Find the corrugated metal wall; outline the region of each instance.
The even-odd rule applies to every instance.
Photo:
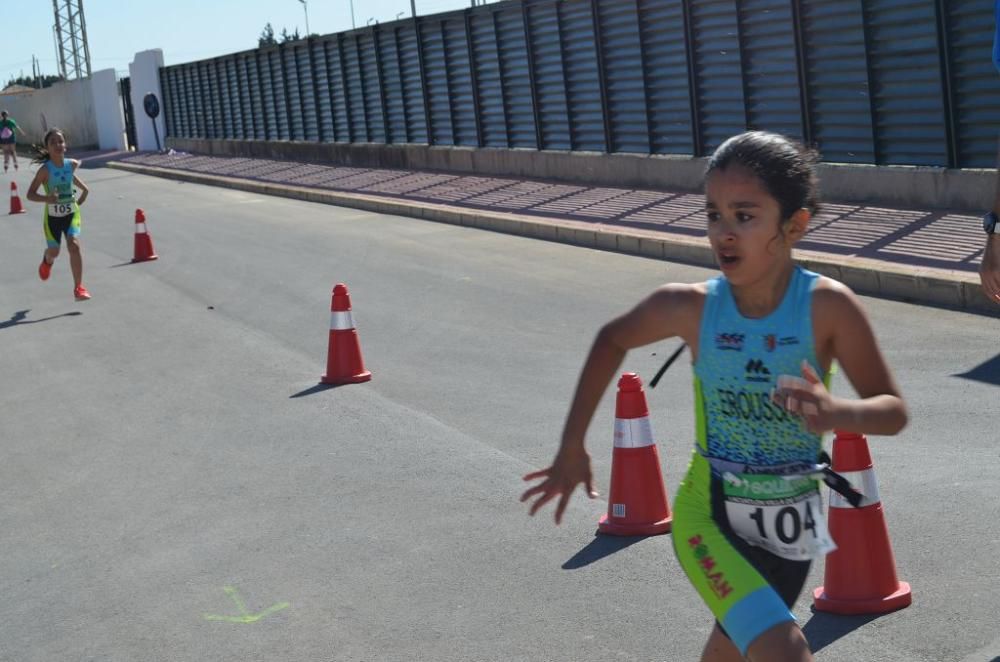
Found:
[[[178,137],[373,143],[405,143],[654,154],[708,154],[726,138],[749,128],[778,131],[819,147],[825,161],[958,167],[993,167],[1000,122],[1000,77],[992,65],[993,6],[984,0],[514,0],[398,22],[162,69],[168,135]]]

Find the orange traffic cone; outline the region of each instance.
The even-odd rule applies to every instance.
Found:
[[[137,262],[154,260],[158,259],[158,255],[155,255],[151,237],[146,228],[146,221],[143,209],[137,209],[135,215],[134,256],[132,260],[133,263]]]
[[[353,321],[351,304],[347,286],[340,282],[333,287],[331,307],[331,319],[328,350],[327,370],[320,383],[329,384],[341,384],[365,382],[371,379],[371,373],[365,369],[357,333]]]
[[[624,373],[618,383],[610,494],[607,514],[601,517],[598,528],[600,533],[615,535],[652,535],[670,532],[672,519],[656,447],[652,438],[648,408],[640,377],[634,373]]]
[[[11,181],[11,194],[9,215],[26,213],[18,194],[16,182]]]
[[[837,431],[833,445],[832,469],[847,478],[865,497],[855,509],[841,495],[831,491],[829,506],[829,530],[838,548],[826,557],[824,585],[814,590],[814,605],[817,610],[841,614],[879,614],[910,606],[912,600],[910,586],[898,580],[893,553],[879,496],[877,483],[866,438],[860,434]]]

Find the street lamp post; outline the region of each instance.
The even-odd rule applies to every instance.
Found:
[[[352,29],[356,29],[353,0],[350,0],[350,8],[352,23]]]
[[[305,38],[306,36],[307,38],[310,34],[308,18],[308,14],[307,1],[305,0],[299,0],[299,2],[303,4],[305,16],[306,32]]]

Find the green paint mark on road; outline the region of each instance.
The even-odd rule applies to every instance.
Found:
[[[258,613],[254,614],[249,613],[244,602],[237,591],[234,587],[227,586],[222,589],[233,601],[240,614],[239,616],[229,616],[210,614],[204,614],[204,619],[210,621],[220,621],[234,623],[254,623],[269,615],[286,608],[291,605],[287,602],[281,602],[271,606]]]

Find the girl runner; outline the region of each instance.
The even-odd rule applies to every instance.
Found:
[[[727,140],[714,153],[707,167],[705,185],[708,237],[723,275],[698,284],[666,284],[600,330],[585,361],[553,465],[525,476],[525,481],[542,480],[522,493],[521,502],[534,498],[529,514],[556,498],[555,519],[558,525],[576,486],[582,483],[591,499],[596,496],[584,435],[598,403],[628,350],[679,335],[692,351],[698,436],[690,464],[675,500],[672,541],[681,566],[717,620],[701,655],[703,661],[812,661],[808,643],[790,611],[804,585],[812,559],[826,554],[832,547],[821,508],[816,471],[824,432],[834,429],[880,435],[895,435],[907,424],[907,410],[858,299],[844,284],[796,266],[791,248],[803,236],[817,205],[814,157],[780,135],[750,131]],[[853,399],[832,396],[824,382],[835,359],[860,397]]]
[[[74,285],[74,296],[77,301],[84,301],[92,297],[82,283],[82,256],[79,238],[81,227],[80,207],[88,197],[89,189],[76,174],[80,161],[65,158],[66,146],[64,133],[59,128],[52,128],[44,135],[44,147],[36,147],[37,156],[32,161],[43,165],[36,173],[27,192],[27,198],[34,202],[45,203],[43,225],[47,246],[38,270],[39,276],[43,281],[49,278],[53,262],[60,252],[61,238],[65,233]],[[80,193],[79,199],[74,197],[74,185]],[[38,194],[39,187],[44,187],[45,195]]]

